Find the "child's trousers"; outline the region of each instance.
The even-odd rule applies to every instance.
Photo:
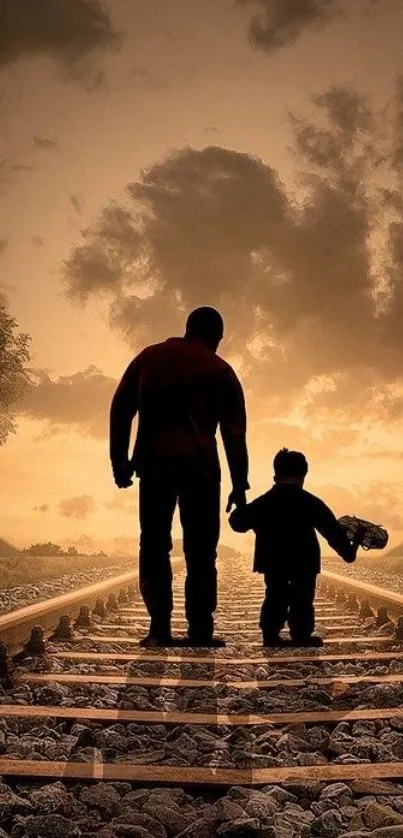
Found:
[[[266,593],[261,611],[260,624],[264,638],[270,638],[277,637],[287,620],[292,640],[298,641],[309,638],[314,630],[315,624],[314,600],[317,574],[300,566],[296,568],[277,567],[265,573]]]

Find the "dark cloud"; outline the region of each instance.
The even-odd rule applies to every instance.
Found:
[[[36,247],[40,248],[44,246],[45,242],[44,238],[36,235],[31,238],[32,244]]]
[[[68,427],[87,436],[98,438],[105,438],[108,432],[109,410],[110,401],[117,384],[115,380],[106,376],[93,365],[84,370],[68,376],[60,376],[53,380],[47,371],[39,370],[31,371],[31,384],[19,408],[20,415],[36,420],[44,420],[47,424],[45,438],[64,430]]]
[[[49,138],[45,137],[33,136],[32,142],[34,150],[44,150],[48,151],[55,152],[59,151],[59,146],[58,142]]]
[[[392,207],[384,185],[390,181],[390,192],[398,192],[398,175],[393,168],[399,136],[395,118],[387,126],[363,96],[350,89],[333,88],[315,97],[318,118],[312,122],[293,115],[294,149],[301,175],[292,192],[286,190],[273,167],[252,156],[216,146],[181,149],[143,172],[137,181],[128,185],[125,200],[105,208],[65,264],[66,292],[70,299],[83,302],[97,294],[110,299],[109,320],[134,349],[172,333],[181,333],[187,312],[196,305],[211,304],[221,309],[228,324],[222,351],[241,360],[241,374],[256,416],[273,400],[286,412],[313,376],[331,377],[332,388],[313,392],[305,411],[342,410],[347,422],[352,409],[361,414],[400,418],[402,405],[391,384],[400,379],[403,344],[403,211],[397,201]],[[371,242],[375,232],[385,244],[375,266]],[[380,129],[390,132],[386,143],[379,140]],[[394,109],[395,116],[402,98],[396,94]]]
[[[62,500],[58,506],[59,514],[64,517],[73,518],[81,520],[85,519],[96,510],[96,506],[92,497],[87,495],[80,496]]]
[[[46,56],[57,63],[64,72],[76,68],[97,50],[115,47],[118,41],[117,35],[113,28],[109,12],[105,4],[99,0],[39,0],[35,3],[30,0],[7,0],[3,5],[0,33],[0,68],[7,66],[16,61],[37,56]]]
[[[75,211],[78,215],[81,215],[83,210],[84,204],[84,197],[78,194],[72,194],[70,197],[70,201],[71,205]]]
[[[159,92],[163,90],[169,90],[170,86],[168,82],[156,74],[140,67],[132,67],[131,74],[132,79],[149,92]]]
[[[210,300],[225,304],[239,322],[239,310],[243,308],[245,337],[250,334],[258,300],[248,299],[247,288],[253,281],[255,269],[251,261],[251,252],[264,245],[275,247],[279,228],[285,222],[286,200],[275,172],[251,156],[216,147],[209,147],[200,152],[190,149],[172,154],[167,160],[145,172],[139,182],[128,185],[128,205],[110,204],[92,228],[84,232],[82,244],[74,251],[65,266],[65,277],[69,299],[84,300],[96,292],[111,298],[110,318],[113,325],[121,329],[131,343],[138,343],[151,334],[161,336],[171,329],[182,329],[185,309]]]
[[[49,505],[48,503],[44,503],[44,504],[38,506],[34,506],[32,511],[36,511],[42,513],[42,514],[48,512],[49,510]]]
[[[0,255],[2,255],[5,251],[7,248],[9,244],[9,240],[0,238]]]
[[[306,28],[320,30],[341,13],[342,7],[341,0],[238,0],[239,4],[253,6],[258,10],[252,19],[249,32],[250,39],[253,45],[271,54],[295,42]]]
[[[383,14],[387,11],[400,11],[400,0],[234,0],[240,5],[253,7],[256,11],[252,18],[249,30],[249,38],[254,47],[262,50],[267,54],[272,55],[282,49],[295,43],[305,31],[321,31],[331,23],[353,13],[359,15],[366,15],[372,12]]]

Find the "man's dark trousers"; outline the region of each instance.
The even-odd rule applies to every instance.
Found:
[[[140,524],[139,577],[140,590],[151,619],[151,630],[157,634],[169,631],[171,614],[173,606],[170,552],[172,548],[171,527],[177,500],[183,532],[183,546],[187,570],[185,589],[186,614],[189,636],[195,639],[211,638],[213,634],[214,622],[213,616],[217,603],[217,575],[215,566],[220,529],[220,470],[215,467],[203,469],[191,459],[184,458],[175,462],[144,470],[140,479],[139,503]]]
[[[315,620],[314,603],[317,573],[305,566],[303,560],[298,566],[288,565],[287,561],[282,561],[281,565],[272,569],[264,574],[266,586],[266,594],[261,611],[260,626],[264,637],[270,638],[277,637],[287,620],[291,637],[294,640],[303,640],[309,638],[314,630]]]

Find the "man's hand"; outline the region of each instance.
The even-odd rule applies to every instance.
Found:
[[[246,494],[245,490],[239,491],[241,490],[235,490],[233,489],[229,495],[226,510],[227,514],[231,512],[233,506],[237,507],[246,506]]]
[[[123,466],[118,467],[113,469],[114,479],[116,484],[118,488],[127,488],[134,484],[132,478],[133,472],[133,466],[129,462]]]

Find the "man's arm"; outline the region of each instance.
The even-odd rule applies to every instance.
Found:
[[[129,457],[129,447],[132,422],[138,410],[138,358],[135,358],[126,369],[112,399],[110,410],[110,456],[113,472],[117,483],[122,482],[131,485],[130,481],[127,475],[130,468]]]
[[[350,542],[344,530],[331,510],[322,500],[316,498],[315,507],[314,526],[327,541],[330,547],[335,550],[344,561],[351,563],[355,561],[358,545]]]
[[[221,378],[220,397],[220,407],[219,424],[232,482],[234,496],[241,496],[250,487],[248,481],[248,455],[246,441],[246,417],[245,402],[242,387],[235,373],[231,367],[226,367],[224,374]]]

